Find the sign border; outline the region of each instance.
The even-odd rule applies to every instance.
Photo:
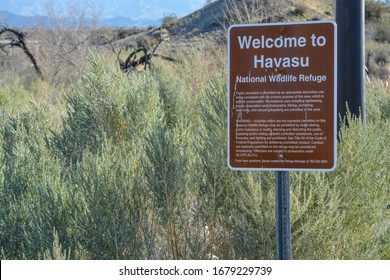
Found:
[[[238,171],[322,171],[329,172],[334,171],[337,165],[337,23],[333,20],[322,20],[318,21],[292,22],[265,23],[263,24],[235,24],[230,26],[228,30],[228,93],[227,100],[228,104],[227,111],[227,130],[228,134],[227,145],[227,160],[228,166],[231,170]],[[257,27],[273,26],[296,25],[301,25],[305,24],[309,25],[326,24],[332,24],[334,28],[334,96],[334,121],[333,125],[334,129],[334,149],[333,153],[334,159],[334,163],[332,167],[328,169],[320,168],[263,168],[241,167],[232,167],[230,164],[230,96],[231,83],[230,76],[230,33],[231,29],[239,27]]]

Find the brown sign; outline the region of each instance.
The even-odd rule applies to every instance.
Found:
[[[228,43],[229,55],[228,148],[228,164],[231,169],[293,170],[334,170],[336,163],[336,26],[333,21],[312,22],[278,24],[236,25],[230,26]]]

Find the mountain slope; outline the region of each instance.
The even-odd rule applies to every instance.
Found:
[[[217,0],[194,12],[182,18],[181,17],[171,31],[176,34],[191,34],[196,35],[201,33],[224,29],[228,26],[235,23],[251,23],[272,22],[318,20],[334,18],[334,1],[328,0],[276,0],[272,1],[268,0],[246,0],[242,1],[226,0]]]

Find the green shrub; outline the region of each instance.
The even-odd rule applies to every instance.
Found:
[[[139,219],[141,214],[134,199],[136,195],[134,187],[135,177],[138,166],[131,155],[123,155],[120,149],[109,141],[105,141],[102,146],[99,155],[87,152],[84,156],[83,162],[76,164],[69,180],[68,192],[71,197],[71,204],[73,211],[74,223],[71,228],[73,236],[82,247],[84,255],[92,259],[135,259],[144,257],[139,249],[143,247],[139,242],[143,239],[138,229],[143,221]]]
[[[4,89],[0,87],[0,109],[2,106],[3,108],[5,104],[8,103],[9,99],[8,101],[8,97],[7,94]]]
[[[227,91],[226,72],[223,64],[208,72],[194,74],[193,79],[187,76],[191,63],[173,68],[159,66],[152,71],[125,75],[114,68],[101,57],[93,55],[88,59],[89,67],[77,86],[68,95],[65,106],[61,103],[44,103],[43,99],[10,108],[0,107],[0,258],[19,259],[179,259],[275,259],[275,181],[273,172],[249,172],[231,171],[227,165]],[[294,259],[390,259],[390,250],[388,240],[390,226],[389,198],[390,134],[389,126],[390,108],[389,94],[380,84],[372,83],[367,85],[367,124],[365,129],[359,120],[348,118],[349,127],[342,126],[338,148],[338,161],[336,170],[330,173],[316,172],[290,172],[291,201],[292,253]],[[196,69],[201,69],[211,61],[201,63],[207,56],[201,51],[191,50]],[[23,87],[7,88],[6,93],[23,90],[23,96],[30,96],[30,90],[47,92],[44,84],[28,89]],[[66,112],[60,125],[50,119],[60,119],[59,112]],[[213,72],[211,79],[206,76]]]
[[[53,228],[56,227],[62,239],[66,241],[67,227],[67,213],[63,206],[64,199],[63,194],[63,186],[60,181],[60,166],[49,154],[44,142],[43,132],[38,120],[43,115],[35,115],[31,113],[21,113],[6,120],[1,130],[2,148],[3,155],[1,168],[2,174],[0,197],[1,202],[0,213],[0,237],[1,251],[9,258],[22,258],[37,259],[39,253],[44,251],[51,247],[53,242]]]
[[[154,129],[145,139],[145,153],[146,157],[143,163],[143,168],[146,181],[145,184],[150,191],[151,198],[153,202],[155,214],[165,233],[161,238],[167,241],[160,245],[165,249],[161,256],[163,258],[182,259],[186,253],[185,249],[186,243],[179,241],[185,233],[185,213],[187,186],[187,160],[182,141],[175,141],[175,135],[164,128],[159,126]]]
[[[346,238],[344,246],[344,258],[353,259],[379,259],[389,255],[389,246],[388,242],[384,242],[383,237],[389,233],[389,214],[385,210],[389,200],[389,195],[388,188],[390,180],[389,171],[390,161],[389,140],[390,133],[389,129],[383,129],[383,127],[389,127],[389,119],[382,122],[373,122],[369,119],[365,129],[359,120],[350,120],[350,127],[342,129],[339,151],[339,160],[338,167],[336,171],[338,182],[343,187],[342,206],[340,210],[344,212],[344,219],[340,221],[344,228],[344,233],[342,237]]]
[[[164,124],[167,128],[171,129],[175,128],[179,121],[184,121],[185,119],[189,119],[187,105],[184,100],[184,88],[178,77],[175,77],[171,74],[165,71],[163,68],[160,67],[155,70],[155,77],[158,84],[158,91],[161,105],[164,117]]]
[[[172,13],[172,14],[165,16],[162,20],[161,26],[164,28],[170,29],[174,28],[177,24],[178,22],[178,18],[176,14]]]
[[[155,108],[159,106],[158,91],[158,86],[151,75],[147,73],[133,76],[129,79],[121,73],[113,69],[105,69],[103,60],[96,56],[91,56],[89,70],[86,75],[82,77],[81,84],[67,99],[67,114],[63,121],[63,129],[59,132],[53,132],[53,136],[50,140],[51,144],[58,153],[59,157],[64,158],[67,164],[74,164],[81,161],[85,152],[97,153],[106,138],[112,139],[118,145],[124,147],[128,141],[134,141],[153,124],[154,120],[159,118],[160,111]]]
[[[384,12],[386,9],[385,5],[379,1],[371,0],[366,0],[365,3],[365,20],[368,21],[372,21],[377,22],[381,20]]]
[[[196,196],[198,201],[197,219],[207,238],[203,240],[204,244],[201,253],[200,258],[209,258],[214,255],[220,258],[225,258],[230,254],[231,248],[230,244],[231,226],[229,219],[233,194],[232,190],[233,186],[229,176],[230,172],[227,166],[226,154],[227,150],[226,134],[227,122],[226,118],[227,114],[226,107],[226,83],[223,77],[215,75],[208,84],[205,94],[200,100],[200,122],[194,147],[196,154],[196,161],[194,167],[193,179],[198,189]]]
[[[366,88],[366,109],[367,119],[371,120],[374,123],[378,125],[382,124],[382,122],[385,122],[390,119],[390,96],[386,90],[381,83],[377,80],[373,79],[371,83]]]

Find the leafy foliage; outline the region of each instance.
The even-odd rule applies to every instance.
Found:
[[[274,174],[269,172],[233,172],[227,167],[226,80],[224,63],[208,72],[196,71],[189,77],[190,67],[201,69],[202,63],[209,65],[212,57],[205,58],[204,52],[192,50],[191,61],[175,68],[158,66],[152,71],[125,75],[117,70],[101,56],[90,55],[87,69],[77,85],[68,91],[64,101],[46,102],[44,93],[27,103],[25,95],[35,87],[0,87],[4,101],[23,89],[20,102],[11,111],[9,100],[0,106],[0,250],[2,259],[232,259],[275,259],[275,189]],[[390,203],[389,94],[379,83],[367,84],[367,122],[366,127],[357,119],[348,119],[349,127],[342,126],[338,151],[338,164],[335,172],[291,172],[291,214],[293,259],[389,259],[390,213],[386,206]],[[45,82],[40,82],[39,89],[54,92]]]

